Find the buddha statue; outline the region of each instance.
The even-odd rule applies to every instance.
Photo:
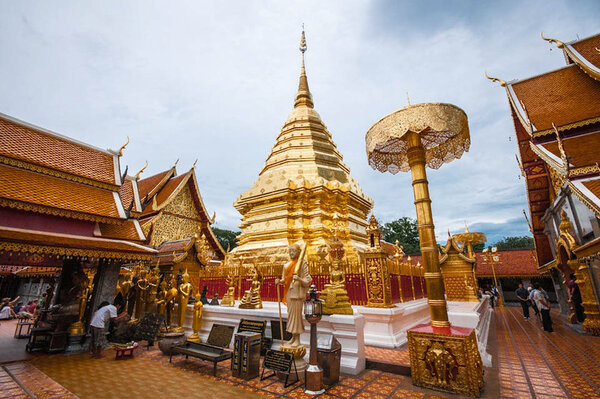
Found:
[[[236,279],[230,275],[228,275],[227,278],[226,283],[228,288],[221,301],[221,306],[234,306],[235,302],[235,289]]]
[[[147,270],[142,268],[140,272],[140,277],[136,284],[136,303],[135,308],[134,319],[137,320],[141,319],[141,318],[145,312],[145,308],[146,292],[148,288]]]
[[[78,335],[85,334],[85,327],[82,321],[85,311],[87,303],[88,298],[88,294],[90,291],[90,283],[87,277],[82,281],[78,297],[78,316],[77,321],[71,324],[68,330],[70,335]]]
[[[168,289],[166,280],[164,280],[160,283],[156,299],[156,310],[158,314],[166,315]]]
[[[239,308],[254,309],[262,309],[262,301],[260,295],[260,290],[262,283],[262,275],[255,266],[251,266],[251,272],[250,276],[252,280],[250,288],[246,290],[239,306]]]
[[[200,343],[201,341],[198,332],[201,327],[202,316],[203,304],[200,300],[198,296],[199,292],[197,292],[194,307],[192,323],[192,327],[193,333],[187,339],[187,341]]]
[[[150,271],[150,274],[147,279],[148,287],[144,294],[146,294],[145,301],[145,313],[154,313],[156,308],[156,298],[158,286],[160,279],[160,270],[157,263],[156,267]]]
[[[183,326],[185,322],[185,317],[187,310],[187,306],[190,295],[192,290],[192,286],[190,282],[190,277],[186,269],[185,273],[182,276],[182,283],[178,286],[177,296],[178,312],[177,325],[174,331],[179,332],[183,332],[184,330]]]
[[[123,281],[117,286],[117,295],[120,294],[124,302],[123,308],[126,312],[128,309],[128,303],[129,293],[132,286],[133,285],[132,280],[132,272],[125,272]]]

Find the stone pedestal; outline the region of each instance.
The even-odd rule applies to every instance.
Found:
[[[73,354],[87,352],[89,351],[90,338],[86,340],[86,334],[70,334],[67,339],[67,346],[65,352],[69,354]]]
[[[483,387],[483,367],[479,353],[474,329],[461,327],[433,327],[427,323],[415,327],[408,331],[408,340],[410,356],[411,372],[413,384],[426,388],[478,397]]]

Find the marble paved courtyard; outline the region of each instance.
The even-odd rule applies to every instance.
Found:
[[[38,355],[29,359],[2,364],[0,368],[0,398],[125,398],[148,397],[173,398],[205,396],[215,398],[252,398],[256,397],[295,398],[308,397],[298,383],[285,389],[276,379],[244,381],[230,376],[229,363],[220,364],[216,378],[211,375],[213,365],[194,359],[175,358],[172,365],[157,349],[138,350],[134,358],[126,361],[114,361],[114,351],[106,349],[104,358],[95,360],[84,354],[71,356],[57,355]],[[555,333],[543,333],[537,320],[524,320],[518,307],[495,311],[490,351],[494,356],[494,366],[486,370],[483,398],[600,398],[600,338],[578,334],[555,315]],[[357,376],[342,376],[340,383],[327,390],[322,398],[453,398],[461,396],[420,389],[412,385],[410,377],[377,370],[367,370]],[[384,360],[390,363],[405,364],[408,358],[405,350],[391,350],[367,348],[367,357],[371,360]],[[12,333],[13,322],[3,322],[0,329],[3,338]]]

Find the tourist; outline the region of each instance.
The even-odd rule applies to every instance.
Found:
[[[540,313],[534,299],[535,290],[532,283],[530,283],[528,289],[529,294],[528,299],[531,304],[532,308],[534,309],[535,315],[538,319],[539,321],[540,317]]]
[[[21,301],[16,304],[18,305],[15,305],[13,309],[16,314],[18,314],[23,306],[23,302]]]
[[[528,299],[529,299],[528,291],[524,288],[522,283],[518,283],[518,288],[515,292],[523,311],[523,315],[525,320],[529,320],[529,303]]]
[[[110,304],[106,300],[99,305],[97,310],[93,315],[90,325],[91,329],[91,339],[90,350],[93,358],[98,358],[102,357],[101,353],[106,340],[105,334],[107,325],[111,320],[116,322],[126,317],[128,313],[124,312],[120,315],[116,315],[122,306],[121,302],[116,303],[116,306]]]
[[[3,298],[0,304],[0,320],[8,320],[12,319],[16,317],[16,315],[13,308],[15,303],[17,302],[20,297],[19,296],[17,297],[11,301],[10,298]]]
[[[550,315],[550,303],[549,298],[547,294],[539,284],[540,283],[535,283],[535,290],[534,299],[538,308],[541,312],[542,318],[543,329],[548,332],[553,332],[552,321]]]
[[[585,318],[584,309],[582,305],[582,299],[581,295],[580,290],[576,281],[576,277],[574,273],[570,273],[570,279],[567,283],[568,292],[569,296],[569,300],[573,305],[576,317],[578,322],[582,323]]]

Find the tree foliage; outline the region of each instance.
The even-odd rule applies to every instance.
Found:
[[[235,232],[230,230],[217,228],[212,226],[212,230],[220,243],[224,250],[227,250],[228,246],[232,249],[237,246],[237,237],[241,232]]]
[[[408,255],[415,255],[420,254],[419,238],[417,224],[417,220],[407,217],[403,217],[391,222],[385,223],[382,228],[383,239],[391,244],[398,240],[404,251]]]
[[[534,242],[532,237],[526,236],[519,236],[521,237],[514,236],[506,237],[494,244],[493,246],[497,247],[498,250],[506,250],[529,249],[534,249]]]

